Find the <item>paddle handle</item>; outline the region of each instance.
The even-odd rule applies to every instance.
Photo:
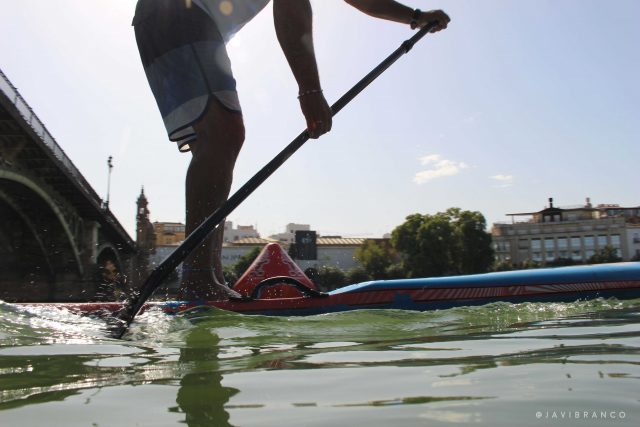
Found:
[[[121,338],[124,333],[142,306],[170,273],[198,246],[206,239],[208,235],[254,191],[298,150],[310,138],[307,129],[301,133],[275,157],[261,169],[246,183],[239,189],[221,206],[208,217],[185,239],[181,245],[154,269],[143,285],[139,293],[131,297],[122,309],[111,322],[110,329],[114,337]],[[334,116],[398,59],[405,54],[425,35],[438,23],[432,22],[422,28],[384,60],[334,103],[331,107],[332,116]]]

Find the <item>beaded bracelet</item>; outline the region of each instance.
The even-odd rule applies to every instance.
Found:
[[[299,93],[298,98],[299,99],[307,95],[313,94],[316,93],[321,93],[323,92],[322,89],[311,89],[313,90],[309,90],[302,92]]]

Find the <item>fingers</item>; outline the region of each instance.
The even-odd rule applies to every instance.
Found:
[[[432,11],[424,12],[421,21],[421,27],[431,23],[435,22],[435,26],[428,32],[435,33],[442,30],[446,29],[448,25],[451,20],[449,16],[445,12],[441,10],[434,10]]]
[[[310,138],[314,139],[318,138],[325,133],[329,132],[332,123],[328,123],[324,121],[316,121],[307,124],[307,128]]]
[[[308,133],[310,138],[315,139],[330,131],[332,126],[332,117],[330,108],[321,92],[313,93],[300,97],[301,108],[306,120]]]

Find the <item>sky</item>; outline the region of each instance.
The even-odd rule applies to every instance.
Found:
[[[508,220],[507,213],[536,211],[545,207],[550,196],[558,206],[582,204],[588,196],[592,202],[640,206],[637,188],[640,153],[640,25],[640,3],[636,0],[415,0],[408,5],[425,10],[443,8],[453,20],[446,31],[427,36],[335,117],[331,133],[307,143],[227,218],[237,224],[257,226],[262,237],[281,232],[289,222],[309,224],[321,234],[379,238],[414,213],[431,214],[454,207],[483,212],[489,224]],[[143,185],[153,221],[184,222],[184,177],[191,155],[179,153],[167,137],[139,59],[131,22],[136,0],[4,0],[0,17],[0,67],[99,195],[106,199],[109,156],[113,156],[110,208],[131,235],[135,236],[135,202]],[[234,192],[304,129],[294,80],[275,37],[271,5],[237,34],[228,47],[244,113],[247,136],[235,169]],[[340,0],[314,0],[314,42],[325,95],[330,105],[413,33],[407,26],[367,17]]]

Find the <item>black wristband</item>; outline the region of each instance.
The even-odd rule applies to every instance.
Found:
[[[423,12],[419,9],[415,9],[410,22],[410,28],[412,29],[416,29],[418,25],[418,21],[422,13]]]

